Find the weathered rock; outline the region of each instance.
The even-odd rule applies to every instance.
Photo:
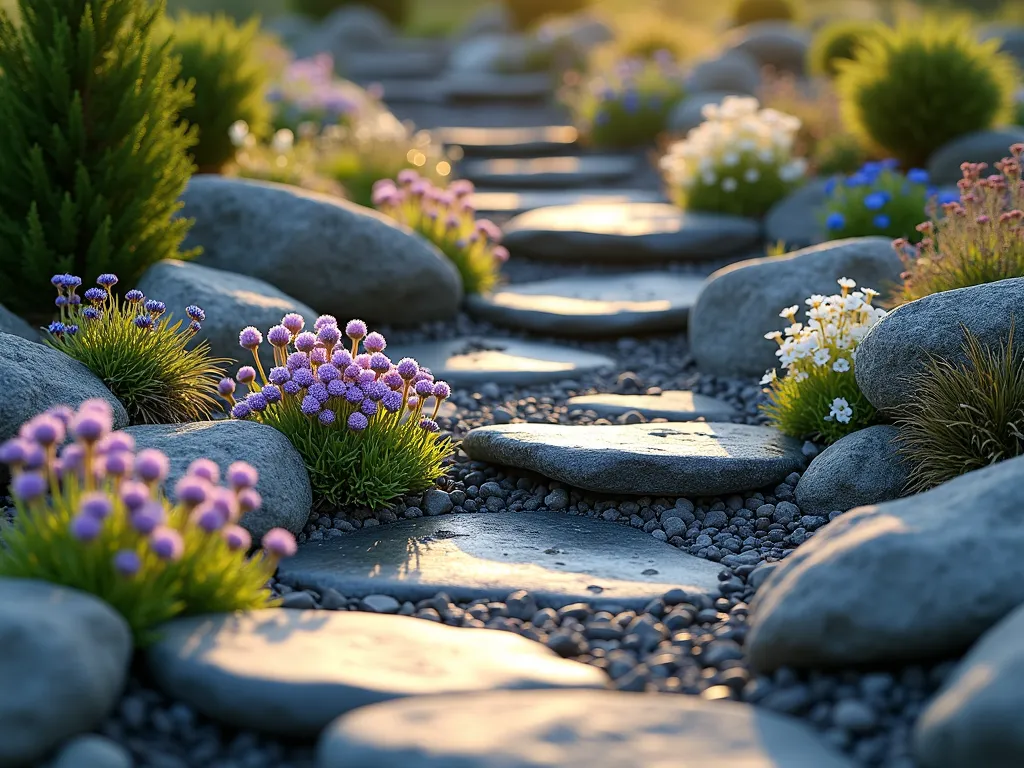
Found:
[[[960,167],[963,162],[986,163],[989,169],[986,173],[997,173],[996,163],[1010,156],[1010,146],[1016,143],[1024,142],[1024,126],[1009,126],[1004,128],[972,132],[959,137],[939,147],[928,160],[927,169],[933,184],[955,185],[963,176]]]
[[[262,507],[243,516],[240,522],[257,540],[272,527],[282,527],[294,533],[300,532],[307,521],[312,504],[312,495],[309,478],[302,458],[284,435],[272,427],[251,421],[223,420],[188,424],[135,426],[127,430],[134,438],[138,448],[153,448],[164,452],[170,460],[171,470],[165,487],[170,491],[191,462],[199,458],[207,458],[217,463],[223,473],[234,461],[245,461],[257,469],[260,478],[256,489],[263,498]]]
[[[0,660],[0,766],[37,766],[45,755],[64,740],[89,731],[99,725],[116,704],[124,686],[132,656],[132,636],[127,622],[104,602],[88,594],[39,581],[0,578],[0,643],[3,649]]]
[[[959,768],[968,764],[996,768],[1012,768],[1024,764],[1024,734],[1020,727],[1020,713],[1024,707],[1024,607],[1019,607],[982,636],[960,663],[950,678],[924,711],[916,724],[914,737],[915,755],[925,768]]]
[[[0,304],[0,333],[12,335],[21,337],[30,341],[40,341],[40,336],[39,332],[18,316]]]
[[[511,34],[496,33],[474,37],[457,43],[452,51],[448,61],[448,67],[453,73],[522,73],[527,72],[532,53],[539,47],[533,40],[519,35]]]
[[[780,242],[792,249],[804,248],[823,243],[830,240],[824,222],[823,209],[828,199],[826,191],[829,179],[812,179],[774,205],[767,213],[764,220],[765,241],[773,245]]]
[[[472,430],[465,438],[461,448],[473,459],[527,469],[573,486],[600,493],[677,496],[710,496],[754,489],[777,483],[803,465],[802,444],[769,428],[727,423],[640,424],[617,426],[569,426],[546,424],[512,424],[481,427]]]
[[[557,157],[482,159],[466,161],[461,170],[463,177],[482,187],[545,188],[585,187],[598,186],[623,179],[636,171],[636,158],[629,156],[595,156],[567,156]]]
[[[701,277],[663,272],[640,272],[627,274],[579,276],[502,286],[490,294],[469,296],[466,303],[467,311],[492,323],[521,330],[530,330],[558,336],[617,336],[684,328],[691,307],[703,284]]]
[[[733,95],[737,95],[737,91],[714,91],[710,92],[697,92],[687,97],[674,107],[669,117],[667,126],[669,131],[676,134],[685,135],[705,121],[703,114],[703,108],[708,105],[719,105],[726,98]]]
[[[982,27],[979,31],[979,37],[983,40],[1000,39],[1000,51],[1009,54],[1017,61],[1019,66],[1024,67],[1024,26],[1012,25],[1005,21],[1000,21]]]
[[[459,30],[458,38],[464,40],[483,35],[494,34],[505,34],[513,32],[513,20],[510,12],[505,4],[500,2],[493,2],[482,7],[470,16],[464,27]]]
[[[876,408],[887,410],[899,409],[908,402],[915,386],[915,380],[924,368],[929,355],[957,362],[967,362],[962,347],[964,340],[963,327],[975,334],[985,346],[996,346],[1007,338],[1012,319],[1018,328],[1024,327],[1024,278],[1014,278],[992,283],[933,294],[900,306],[876,324],[857,347],[856,379],[863,393]]]
[[[10,334],[0,333],[0,378],[5,391],[0,399],[0,443],[16,435],[20,426],[34,416],[57,404],[76,407],[89,398],[100,398],[110,403],[113,408],[115,429],[120,429],[128,425],[128,413],[98,378],[81,363],[54,349]]]
[[[454,267],[436,248],[383,215],[339,199],[281,185],[210,176],[193,177],[185,191],[183,215],[196,219],[185,244],[205,249],[196,263],[259,278],[318,311],[345,318],[359,317],[367,321],[410,324],[454,316],[461,298],[461,281]]]
[[[104,736],[90,734],[74,738],[61,747],[49,768],[133,768],[133,760],[130,753],[120,744]]]
[[[324,591],[328,587],[353,598],[383,593],[404,601],[419,601],[443,592],[455,601],[505,600],[510,593],[525,588],[541,605],[558,608],[574,603],[609,604],[639,610],[671,589],[681,587],[693,593],[718,595],[720,565],[682,552],[637,529],[585,517],[539,512],[526,515],[505,514],[481,515],[460,514],[404,520],[389,526],[385,537],[376,529],[361,530],[336,540],[300,544],[298,554],[281,562],[278,574],[283,583]]]
[[[541,101],[546,99],[551,95],[552,83],[550,74],[545,72],[514,74],[472,73],[451,73],[440,81],[440,90],[443,98],[454,102],[476,102]],[[417,89],[424,86],[416,84]]]
[[[196,304],[205,310],[207,316],[195,341],[207,340],[213,355],[251,363],[251,354],[238,345],[239,331],[246,326],[255,326],[265,333],[270,327],[279,324],[284,315],[293,312],[302,315],[310,325],[319,313],[262,280],[232,272],[176,260],[163,260],[150,267],[135,286],[148,296],[163,301],[178,318],[184,317],[184,308],[190,304]],[[261,356],[265,366],[273,366],[272,346],[264,343]]]
[[[1024,530],[1017,523],[1024,500],[1024,457],[1018,457],[959,477],[922,494],[854,510],[836,518],[786,558],[759,591],[753,605],[746,648],[753,666],[765,671],[783,666],[818,667],[869,664],[885,665],[947,657],[961,651],[1024,600],[1024,562],[1017,555],[1024,544]]]
[[[790,23],[782,21],[765,21],[744,26],[735,32],[730,50],[748,54],[757,61],[760,67],[771,67],[777,71],[801,75],[805,72],[807,54],[810,44],[810,33]]]
[[[338,716],[352,709],[407,696],[502,689],[603,687],[606,677],[596,668],[562,659],[543,646],[511,633],[444,626],[409,617],[368,613],[271,609],[224,615],[201,616],[175,620],[161,627],[162,637],[145,652],[154,680],[167,694],[220,721],[239,727],[289,735],[315,735]]]
[[[689,335],[692,353],[702,371],[716,375],[756,376],[777,365],[774,343],[764,340],[764,334],[782,328],[779,312],[787,306],[796,305],[803,307],[805,299],[813,294],[830,294],[838,292],[837,280],[841,277],[853,278],[860,287],[870,287],[885,293],[888,288],[898,283],[903,267],[888,238],[867,237],[834,241],[781,256],[756,259],[737,263],[715,272],[709,279],[690,314]]]
[[[604,262],[638,264],[675,260],[704,261],[742,253],[756,245],[760,235],[759,223],[753,220],[729,215],[681,211],[673,205],[654,203],[625,204],[602,202],[567,206],[556,206],[530,211],[514,218],[504,227],[505,243],[514,254],[545,260],[580,262]]]
[[[820,737],[799,721],[736,702],[709,702],[698,697],[604,691],[505,692],[411,699],[372,707],[344,716],[329,726],[317,746],[316,768],[539,768],[543,765],[564,768],[620,768],[625,765],[664,768],[680,764],[680,757],[704,768],[852,768],[852,763],[826,746]]]
[[[555,16],[543,22],[537,30],[536,35],[538,39],[546,40],[568,39],[581,50],[585,51],[607,42],[614,40],[616,36],[613,28],[596,16],[584,12],[569,15]]]
[[[390,23],[381,13],[367,6],[357,5],[344,5],[328,15],[311,33],[297,38],[293,44],[297,56],[301,58],[323,53],[331,54],[336,62],[342,62],[352,50],[378,50],[384,48],[392,38],[393,33]]]
[[[721,400],[687,391],[664,391],[657,395],[636,395],[602,394],[572,397],[565,403],[570,410],[580,409],[593,411],[602,417],[612,417],[633,411],[637,412],[650,419],[657,418],[664,418],[671,422],[681,422],[698,420],[715,421],[728,420],[740,414],[729,404]]]
[[[894,427],[883,424],[856,431],[839,440],[813,459],[798,483],[795,492],[797,504],[806,515],[826,515],[834,511],[846,511],[855,507],[892,500],[902,496],[909,477],[909,467],[902,459],[895,441],[899,431]]]
[[[686,81],[687,92],[693,94],[716,92],[723,92],[747,95],[757,95],[761,85],[760,63],[749,53],[732,50],[718,57],[697,63],[688,75]]]

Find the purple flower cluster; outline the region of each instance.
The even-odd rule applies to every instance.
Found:
[[[320,54],[315,56],[290,62],[285,69],[279,81],[268,94],[268,99],[276,103],[292,122],[301,122],[305,120],[314,120],[324,124],[335,123],[358,113],[360,106],[349,84],[335,77],[333,57],[329,54]]]
[[[291,313],[268,331],[266,338],[273,348],[274,367],[265,375],[258,352],[264,336],[255,328],[247,327],[239,334],[240,345],[252,352],[256,367],[244,366],[237,371],[236,380],[244,388],[245,396],[239,398],[235,380],[223,379],[218,390],[231,404],[231,415],[237,419],[259,418],[271,408],[295,409],[324,426],[343,426],[355,432],[362,432],[376,419],[399,425],[405,419],[433,422],[442,402],[451,396],[451,388],[444,381],[435,381],[431,372],[409,357],[395,364],[384,352],[388,344],[381,334],[369,331],[365,322],[351,319],[342,330],[334,316],[320,316],[311,330],[306,331],[304,317]],[[429,418],[424,417],[424,403],[430,396],[436,400]],[[424,424],[426,431],[437,431]]]
[[[259,477],[254,467],[238,461],[226,471],[227,488],[219,485],[219,467],[208,459],[198,459],[175,485],[176,509],[170,509],[161,490],[171,468],[167,455],[151,448],[136,452],[135,440],[126,432],[114,432],[112,407],[104,400],[94,399],[85,401],[76,412],[64,406],[52,408],[25,423],[14,438],[0,445],[0,462],[7,464],[12,472],[11,493],[27,514],[46,514],[76,498],[76,508],[69,511],[68,533],[84,545],[107,536],[107,544],[118,549],[110,564],[115,572],[127,577],[135,575],[147,561],[174,562],[185,557],[187,534],[193,529],[222,537],[230,550],[247,553],[252,543],[249,533],[237,523],[244,513],[258,509],[262,501],[255,488]],[[281,529],[273,529],[263,539],[264,557],[274,559],[295,553],[295,537]]]

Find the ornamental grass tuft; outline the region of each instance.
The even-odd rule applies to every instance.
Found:
[[[240,346],[252,352],[255,366],[242,366],[234,379],[223,379],[220,392],[231,404],[232,418],[253,419],[272,426],[287,436],[305,460],[316,498],[330,508],[358,505],[376,509],[406,492],[428,489],[443,473],[442,463],[452,448],[450,439],[440,435],[436,419],[441,404],[451,395],[451,388],[409,357],[394,364],[384,353],[386,340],[357,319],[349,321],[342,330],[334,317],[322,315],[307,332],[303,316],[288,314],[266,334],[274,354],[274,368],[265,373],[257,352],[265,337],[254,327],[246,327],[239,335]]]
[[[205,420],[218,409],[217,386],[231,360],[211,357],[209,346],[205,341],[189,346],[205,318],[204,310],[192,304],[185,309],[187,320],[174,321],[163,302],[146,298],[139,290],[129,290],[123,298],[112,292],[119,279],[114,274],[102,274],[97,279],[97,287],[87,289],[82,297],[76,292],[83,281],[75,275],[54,275],[51,281],[58,293],[55,303],[61,316],[47,327],[47,344],[81,362],[99,378],[123,404],[133,424],[166,424]]]
[[[840,19],[827,24],[815,33],[808,55],[808,69],[813,76],[833,78],[838,74],[838,62],[856,59],[858,49],[864,40],[876,34],[882,26],[878,21],[857,19]]]
[[[706,121],[690,132],[686,139],[671,145],[660,163],[672,198],[684,209],[757,217],[764,214],[803,180],[807,165],[803,159],[794,157],[793,146],[800,122],[797,118],[769,109],[760,109],[757,99],[746,97],[726,97],[721,105],[709,104],[702,109]]]
[[[826,200],[823,217],[830,239],[838,239],[866,236],[884,236],[892,238],[904,238],[917,243],[921,237],[917,227],[931,200],[937,196],[940,203],[948,201],[948,193],[941,195],[930,183],[927,171],[920,169],[911,169],[904,175],[897,170],[898,164],[895,160],[865,163],[858,172],[846,177],[835,177],[826,183]]]
[[[389,179],[380,180],[375,184],[372,197],[374,206],[397,221],[408,226],[435,244],[458,269],[466,293],[485,293],[497,284],[501,265],[509,258],[508,250],[500,245],[502,230],[490,220],[477,219],[469,197],[474,191],[473,183],[463,180],[454,181],[446,188],[437,187],[410,169],[398,174],[397,183]]]
[[[855,291],[856,283],[848,278],[840,278],[841,293],[829,296],[815,295],[805,301],[808,306],[806,324],[796,321],[798,307],[794,305],[782,311],[779,315],[790,323],[784,333],[777,331],[766,334],[764,338],[778,342],[777,355],[785,372],[780,378],[774,368],[760,380],[768,399],[760,408],[771,424],[785,434],[798,438],[818,440],[830,444],[846,435],[875,423],[878,414],[858,388],[854,372],[857,347],[872,325],[887,313],[871,303],[878,293],[870,288]]]
[[[1008,335],[998,346],[987,346],[965,328],[963,347],[965,362],[960,363],[931,356],[909,401],[897,420],[899,449],[911,465],[907,490],[911,492],[923,491],[971,471],[1024,454],[1024,354],[1014,339],[1015,331],[1012,322]]]
[[[261,507],[256,470],[240,461],[227,470],[227,487],[220,486],[218,465],[206,459],[196,460],[174,488],[174,501],[167,500],[162,488],[169,469],[168,457],[152,448],[136,452],[133,438],[125,432],[112,432],[112,411],[104,400],[88,400],[75,412],[66,407],[55,407],[23,424],[18,436],[0,446],[0,460],[11,468],[10,492],[17,510],[13,522],[3,527],[0,554],[0,576],[41,580],[89,592],[107,602],[126,619],[139,646],[156,640],[159,625],[175,617],[268,607],[275,604],[267,585],[280,559],[295,553],[295,538],[284,529],[272,529],[262,539],[262,551],[249,558],[251,535],[237,523],[246,514]]]
[[[905,303],[934,293],[1024,276],[1024,180],[1022,176],[1023,143],[1011,147],[1012,156],[995,165],[999,173],[985,176],[986,164],[965,163],[961,166],[965,177],[959,182],[960,200],[943,200],[941,216],[933,204],[929,220],[917,225],[923,238],[917,247],[900,238],[893,243],[905,263],[902,299]]]

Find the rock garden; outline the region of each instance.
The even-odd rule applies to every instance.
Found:
[[[1024,521],[1024,19],[1012,3],[741,0],[721,5],[639,0],[1,0],[0,21],[0,768],[669,768],[1018,768],[1024,764]]]

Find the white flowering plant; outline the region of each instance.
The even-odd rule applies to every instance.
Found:
[[[801,123],[799,119],[772,109],[762,109],[755,97],[725,97],[720,105],[710,103],[701,110],[705,120],[683,140],[670,145],[660,164],[671,198],[684,209],[757,217],[764,215],[770,207],[802,182],[807,172],[807,160],[794,156],[794,145]]]
[[[764,337],[778,343],[777,355],[784,370],[782,377],[772,368],[761,381],[768,399],[760,408],[771,424],[784,433],[798,438],[817,440],[829,444],[850,433],[876,423],[877,412],[860,391],[854,373],[857,347],[868,331],[887,312],[871,303],[878,293],[869,287],[857,291],[855,281],[844,277],[838,280],[842,292],[829,296],[813,295],[807,300],[806,323],[797,322],[798,305],[786,308],[779,315],[789,323],[784,332],[772,331]]]

